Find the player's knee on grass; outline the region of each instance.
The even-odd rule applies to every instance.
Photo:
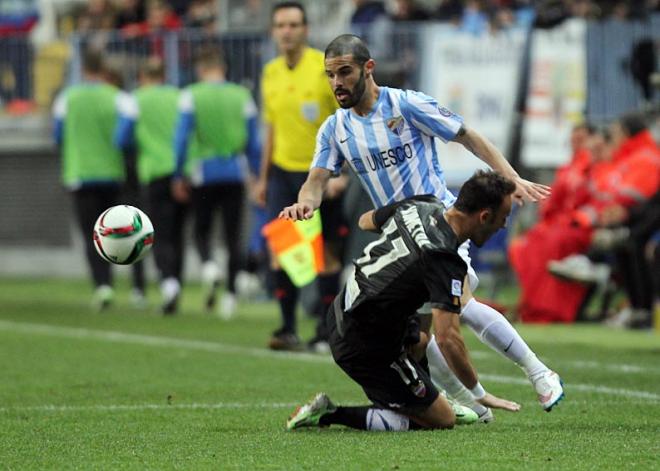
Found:
[[[439,395],[433,403],[422,413],[411,417],[411,419],[424,428],[431,429],[451,429],[455,425],[456,417],[454,412],[448,402],[443,396]]]

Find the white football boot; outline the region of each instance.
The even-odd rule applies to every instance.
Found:
[[[550,412],[554,406],[558,404],[564,397],[563,384],[558,374],[551,370],[548,370],[531,379],[534,388],[538,396],[538,399],[541,405],[546,412]]]

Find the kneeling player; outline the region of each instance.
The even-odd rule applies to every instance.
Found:
[[[330,345],[334,360],[353,380],[360,384],[373,405],[354,407],[336,407],[325,394],[318,394],[311,402],[300,407],[287,422],[288,429],[336,424],[367,430],[396,430],[450,428],[458,421],[455,411],[433,385],[426,369],[417,361],[405,342],[411,319],[423,302],[430,301],[436,338],[445,343],[451,368],[477,381],[476,373],[469,360],[459,327],[458,316],[467,266],[458,253],[458,247],[467,239],[483,243],[503,226],[510,211],[515,184],[494,172],[479,172],[463,185],[458,202],[473,192],[480,192],[481,210],[471,213],[462,212],[454,207],[446,210],[440,202],[432,199],[418,200],[412,199],[379,209],[374,214],[374,223],[383,230],[381,237],[366,247],[363,256],[354,261],[355,269],[329,311],[327,319],[330,333]],[[457,408],[465,421],[476,420],[476,414],[465,408]],[[281,217],[297,219],[296,212],[289,207],[283,210]]]

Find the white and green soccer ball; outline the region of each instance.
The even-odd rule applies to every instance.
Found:
[[[154,241],[154,231],[152,223],[146,214],[138,208],[127,205],[118,205],[105,210],[98,218],[95,224],[93,234],[94,246],[101,257],[112,264],[127,265],[135,263],[143,258],[150,251]]]

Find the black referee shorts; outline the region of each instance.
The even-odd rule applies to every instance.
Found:
[[[273,165],[269,175],[266,199],[266,208],[268,221],[275,219],[284,207],[294,204],[297,200],[299,190],[307,178],[308,172],[290,172]],[[324,200],[320,208],[322,224],[322,233],[324,242],[336,244],[344,240],[348,230],[343,215],[342,197],[331,200]]]

